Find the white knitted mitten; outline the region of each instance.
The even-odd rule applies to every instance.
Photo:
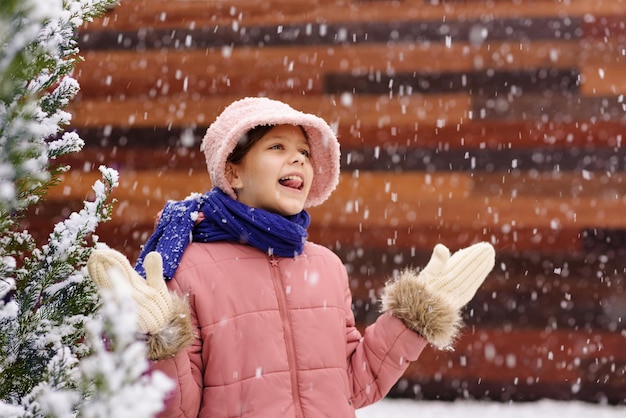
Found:
[[[382,310],[390,313],[400,319],[410,328],[419,333],[432,344],[440,349],[449,349],[457,336],[462,323],[460,309],[470,301],[495,264],[495,251],[492,245],[484,241],[460,250],[450,256],[450,251],[442,244],[435,245],[430,261],[419,274],[412,269],[406,269],[395,279],[386,284],[382,298]]]
[[[112,288],[111,276],[115,275],[125,280],[130,284],[132,291],[132,296],[136,304],[138,328],[147,336],[148,358],[155,360],[171,356],[191,343],[193,336],[188,303],[186,299],[168,291],[162,273],[162,258],[158,252],[148,253],[143,264],[147,275],[145,280],[134,270],[125,256],[119,252],[111,249],[97,249],[92,252],[87,264],[89,275],[100,289],[108,289]]]

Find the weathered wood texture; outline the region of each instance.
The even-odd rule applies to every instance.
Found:
[[[497,267],[465,311],[467,326],[454,353],[427,351],[391,393],[398,396],[452,399],[460,397],[524,400],[544,397],[625,403],[626,395],[626,292],[625,288],[626,220],[626,153],[622,146],[626,130],[626,0],[361,1],[355,0],[293,1],[122,0],[122,4],[84,28],[78,36],[84,60],[75,71],[83,90],[71,107],[73,126],[87,143],[83,152],[61,160],[75,168],[24,223],[33,231],[45,236],[55,220],[80,207],[98,176],[97,168],[101,163],[118,169],[121,177],[113,219],[98,231],[100,238],[134,259],[153,226],[154,216],[167,199],[177,199],[210,187],[199,143],[206,128],[227,103],[244,96],[268,95],[325,118],[337,129],[342,147],[342,176],[339,188],[323,206],[313,209],[310,238],[337,251],[350,273],[357,317],[362,327],[377,317],[379,291],[386,280],[406,265],[424,266],[435,243],[443,242],[453,250],[480,240],[490,240],[497,248]]]

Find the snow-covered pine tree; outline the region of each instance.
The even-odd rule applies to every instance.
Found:
[[[28,208],[44,199],[48,188],[58,182],[59,175],[70,168],[53,164],[56,157],[81,150],[83,142],[76,133],[62,131],[72,117],[63,109],[78,91],[78,83],[70,76],[79,53],[75,33],[81,24],[103,13],[116,0],[0,0],[0,417],[151,417],[158,411],[171,382],[161,374],[149,374],[143,345],[135,340],[133,303],[121,288],[99,297],[84,267],[96,239],[94,233],[99,223],[108,220],[111,211],[110,192],[117,184],[117,171],[101,166],[102,180],[94,183],[95,200],[85,202],[83,209],[55,226],[46,244],[39,247],[32,236],[19,226]]]

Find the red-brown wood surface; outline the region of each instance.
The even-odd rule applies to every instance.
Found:
[[[378,316],[378,296],[386,280],[405,266],[423,267],[434,244],[441,242],[455,249],[486,239],[497,249],[496,268],[463,313],[467,324],[454,352],[437,352],[429,347],[391,393],[400,396],[448,399],[463,397],[526,400],[544,397],[625,403],[626,397],[625,257],[626,251],[626,153],[621,147],[626,134],[626,4],[623,0],[373,1],[342,0],[286,1],[125,0],[101,18],[85,26],[78,36],[84,60],[74,72],[82,90],[70,107],[73,128],[86,140],[85,150],[57,161],[73,168],[22,224],[43,241],[56,221],[81,208],[102,164],[118,169],[120,177],[112,219],[97,230],[100,239],[134,259],[153,228],[154,217],[166,201],[211,188],[199,144],[205,130],[223,108],[238,97],[264,95],[281,99],[304,111],[321,115],[338,131],[342,149],[342,177],[338,189],[323,206],[311,209],[310,239],[334,249],[349,269],[359,327],[364,327]]]

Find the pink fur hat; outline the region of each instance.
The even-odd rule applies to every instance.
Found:
[[[302,126],[307,133],[309,145],[311,149],[311,159],[314,170],[314,176],[309,195],[304,207],[310,207],[319,205],[327,199],[338,184],[340,168],[340,155],[339,144],[335,134],[326,122],[317,116],[298,111],[282,102],[262,97],[249,97],[234,102],[225,108],[208,129],[202,141],[202,149],[205,154],[208,171],[213,185],[219,188],[236,200],[236,194],[225,177],[226,160],[242,137],[252,128],[262,125],[272,125],[289,124]]]

